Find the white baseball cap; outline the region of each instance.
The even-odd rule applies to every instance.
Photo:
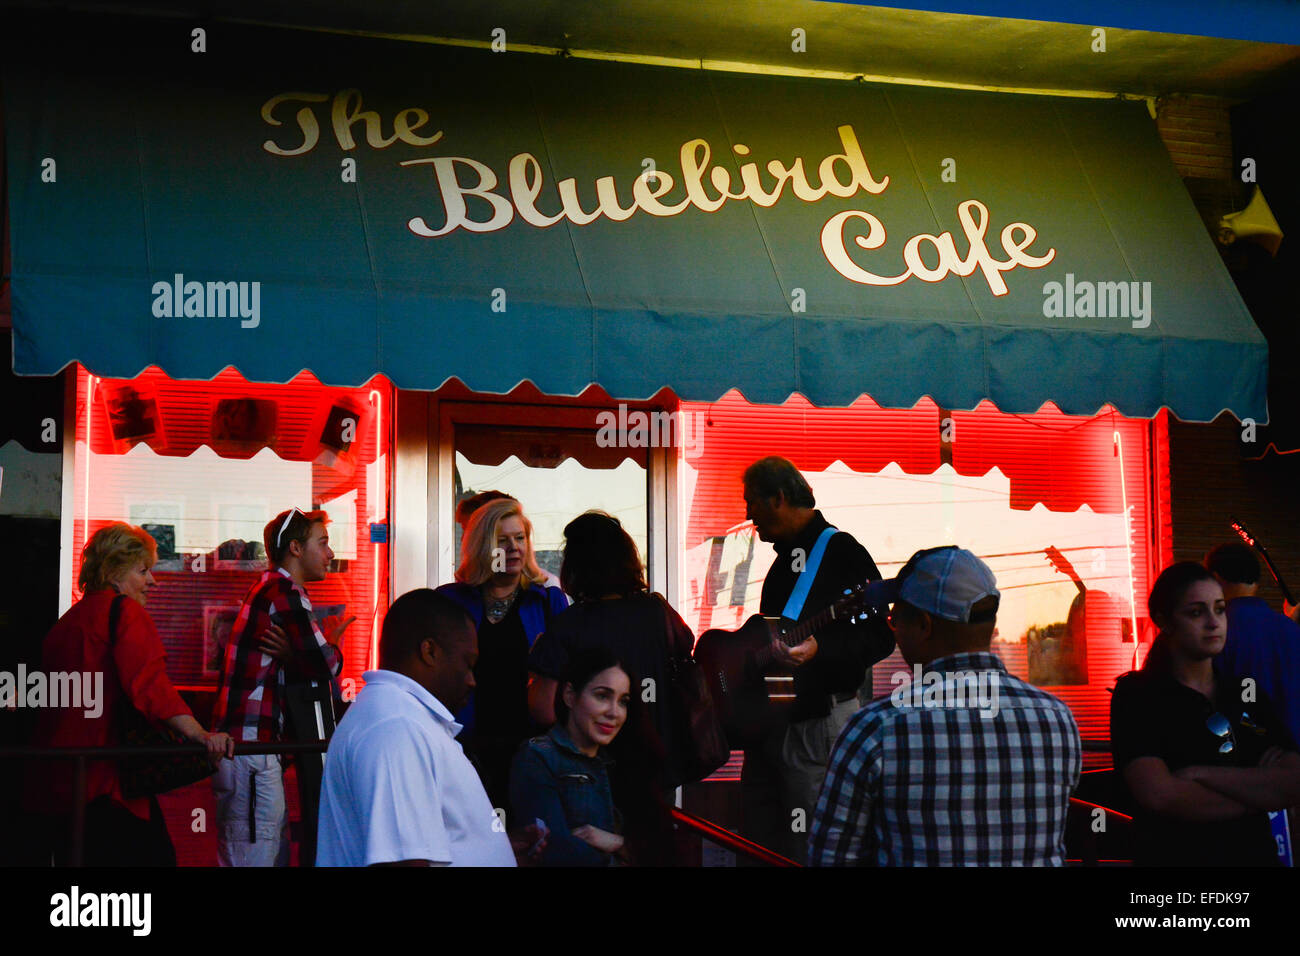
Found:
[[[994,619],[997,609],[978,615],[972,620],[972,607],[989,596],[1001,599],[995,577],[990,568],[971,551],[952,546],[917,551],[897,576],[897,599],[942,619],[964,623],[976,623]]]

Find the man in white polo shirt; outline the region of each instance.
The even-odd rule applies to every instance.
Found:
[[[403,594],[387,612],[380,642],[380,669],[363,674],[366,685],[339,724],[327,752],[319,821],[317,866],[408,865],[516,866],[516,848],[523,852],[536,845],[540,836],[534,826],[508,836],[498,819],[477,774],[454,738],[462,728],[451,716],[464,705],[474,686],[473,667],[479,653],[472,620],[458,604],[428,588]]]

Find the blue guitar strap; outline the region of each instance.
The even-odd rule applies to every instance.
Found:
[[[807,596],[817,573],[829,540],[838,530],[832,526],[827,526],[820,534],[815,543],[803,571],[799,573],[795,586],[782,613],[782,617],[793,621],[797,621],[806,601]]]

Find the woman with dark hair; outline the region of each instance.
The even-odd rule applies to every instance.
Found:
[[[548,587],[533,551],[531,522],[516,499],[504,497],[486,502],[471,513],[464,534],[456,582],[437,588],[467,610],[477,629],[479,655],[473,671],[477,686],[470,704],[455,719],[465,727],[459,739],[476,766],[494,807],[506,806],[510,763],[519,745],[538,729],[530,723],[528,703],[529,650],[553,618],[569,604],[559,588]]]
[[[1115,769],[1133,798],[1136,836],[1135,861],[1140,865],[1187,866],[1267,866],[1280,864],[1266,812],[1300,803],[1300,753],[1263,693],[1221,672],[1213,663],[1226,638],[1225,604],[1221,588],[1210,572],[1195,562],[1180,562],[1164,570],[1155,583],[1148,602],[1150,617],[1160,630],[1141,670],[1120,677],[1111,700],[1111,740]]]
[[[695,637],[680,616],[658,594],[649,594],[637,546],[614,516],[591,510],[566,525],[561,583],[575,603],[555,618],[530,653],[529,707],[535,721],[546,727],[553,723],[556,694],[573,654],[583,650],[603,649],[625,663],[637,680],[631,694],[645,709],[646,719],[620,736],[613,750],[615,800],[628,816],[627,831],[638,861],[658,853],[657,862],[671,861],[671,816],[664,796],[683,781],[673,716],[671,683],[674,661],[690,657]]]
[[[141,528],[116,521],[97,530],[84,546],[78,582],[84,596],[63,615],[44,639],[42,660],[45,673],[72,673],[103,678],[96,706],[47,708],[41,712],[34,741],[37,746],[72,747],[121,746],[119,720],[125,708],[133,706],[154,724],[166,726],[195,743],[203,745],[214,762],[233,753],[232,739],[225,733],[209,733],[198,723],[167,677],[162,642],[145,606],[149,591],[157,584],[151,571],[158,555],[154,539]],[[83,864],[89,866],[175,866],[175,854],[156,796],[125,797],[115,760],[89,761],[85,776],[86,800]],[[68,863],[62,843],[76,798],[71,760],[60,760],[44,766],[33,765],[26,793],[31,810],[64,818],[55,823],[55,862]]]
[[[623,665],[609,651],[585,650],[573,653],[555,705],[557,721],[546,734],[529,740],[514,758],[510,779],[511,805],[516,821],[542,820],[550,831],[540,862],[547,866],[601,866],[625,857],[620,817],[613,800],[605,750],[615,739],[636,707],[631,693],[632,679]]]

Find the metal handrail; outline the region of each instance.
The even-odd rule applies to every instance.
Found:
[[[84,855],[86,799],[86,773],[88,760],[140,756],[191,756],[208,752],[201,743],[137,746],[65,747],[0,747],[0,758],[55,759],[70,759],[75,760],[69,867],[82,867]],[[287,743],[235,742],[235,755],[252,755],[323,752],[327,749],[328,741],[312,741]]]
[[[0,758],[101,758],[106,759],[144,755],[157,756],[189,756],[206,753],[204,745],[195,743],[137,746],[62,747],[0,747]],[[281,743],[235,742],[235,755],[255,755],[309,752],[325,752],[329,742],[323,741]]]
[[[768,849],[716,824],[674,807],[672,811],[673,819],[698,833],[704,838],[763,863],[779,867],[800,867],[800,864]]]
[[[140,746],[64,747],[0,746],[0,759],[71,759],[75,761],[75,774],[70,867],[81,867],[83,858],[86,799],[86,764],[89,759],[109,759],[144,755],[159,756],[189,756],[207,752],[200,743]],[[674,821],[692,830],[705,839],[761,863],[776,867],[797,868],[803,865],[716,824],[675,807],[671,811]],[[254,755],[308,753],[324,753],[329,745],[327,741],[281,743],[235,742],[235,755]],[[1101,808],[1127,822],[1133,820],[1130,816],[1107,806]],[[1101,806],[1072,796],[1070,803],[1089,808]],[[1084,742],[1084,749],[1096,750],[1099,743],[1109,752],[1109,742],[1092,742]]]

